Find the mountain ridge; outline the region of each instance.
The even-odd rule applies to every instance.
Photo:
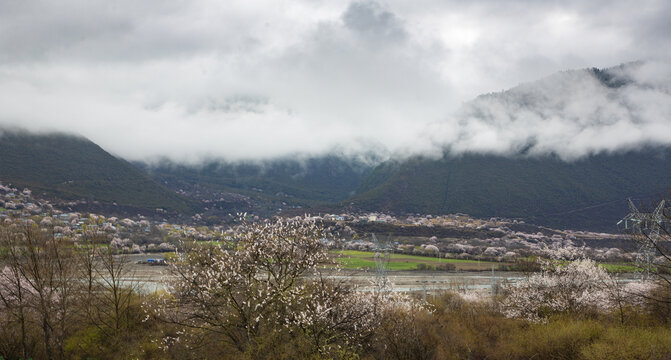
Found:
[[[438,160],[418,156],[403,163],[381,164],[369,177],[379,177],[375,186],[363,187],[347,203],[363,210],[391,211],[397,213],[419,213],[442,214],[461,212],[478,217],[500,216],[523,219],[541,225],[591,229],[615,230],[607,224],[613,224],[626,213],[626,197],[634,197],[643,200],[650,200],[665,193],[671,185],[671,148],[632,151],[615,154],[600,154],[569,162],[563,161],[555,156],[537,157],[508,157],[500,155],[465,154],[456,157],[446,155]],[[599,205],[598,211],[577,211],[582,208],[589,208]]]
[[[69,135],[32,135],[22,132],[0,131],[0,151],[9,155],[0,157],[0,180],[17,183],[64,198],[84,198],[146,208],[165,207],[179,213],[198,212],[212,219],[236,212],[252,212],[266,217],[290,209],[297,211],[387,211],[401,214],[408,213],[444,214],[461,212],[480,217],[496,216],[521,219],[541,225],[614,231],[613,224],[627,212],[625,200],[628,196],[649,201],[665,193],[671,185],[671,149],[653,142],[645,147],[633,141],[618,151],[608,151],[588,142],[579,150],[566,145],[567,152],[560,152],[532,135],[518,137],[504,149],[460,149],[458,141],[469,141],[468,134],[460,134],[457,143],[444,144],[442,157],[435,158],[419,155],[403,158],[369,161],[375,154],[361,154],[347,157],[336,154],[308,157],[289,157],[257,162],[232,162],[213,160],[197,165],[176,164],[169,161],[132,164],[114,157],[86,139]],[[503,111],[515,129],[501,129],[511,133],[524,130],[525,121],[545,122],[561,116],[570,117],[573,125],[591,121],[607,125],[614,123],[610,113],[589,107],[585,119],[576,118],[575,109],[565,114],[567,104],[556,94],[564,94],[569,101],[580,101],[586,91],[566,94],[584,85],[601,89],[618,101],[623,99],[618,92],[640,86],[630,74],[644,63],[637,62],[606,69],[590,68],[563,72],[498,93],[483,94],[464,106],[460,116],[466,121],[479,121],[484,124],[497,124],[497,111]],[[626,117],[633,111],[625,105]],[[553,136],[550,131],[537,136]],[[600,140],[597,133],[589,141]],[[544,123],[532,123],[536,127],[542,127]]]
[[[192,210],[192,202],[162,187],[141,171],[126,161],[115,157],[84,137],[62,133],[34,134],[14,129],[3,129],[0,136],[0,180],[18,186],[27,187],[37,193],[42,193],[51,197],[68,200],[84,199],[88,202],[103,202],[118,206],[150,210],[157,208],[178,212],[188,212]]]

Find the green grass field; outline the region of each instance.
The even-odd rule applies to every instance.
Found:
[[[635,264],[631,263],[603,263],[599,262],[598,265],[603,268],[610,273],[633,273],[641,269],[636,266]],[[558,263],[562,266],[567,265],[569,261],[563,260]]]
[[[417,270],[420,264],[425,264],[429,266],[434,266],[442,264],[454,264],[458,270],[482,270],[490,268],[492,264],[500,264],[492,262],[473,260],[453,259],[449,259],[400,254],[390,254],[389,270]],[[374,256],[374,252],[369,252],[348,250],[330,252],[344,269],[371,269],[375,267]]]
[[[371,260],[360,258],[350,258],[347,257],[343,258],[338,258],[337,260],[343,268],[348,269],[371,269],[375,267],[375,264],[373,260]],[[415,270],[419,263],[407,262],[389,262],[389,270]]]
[[[600,263],[599,265],[605,269],[607,271],[613,273],[631,273],[635,272],[641,269],[634,265],[622,264]]]
[[[221,246],[226,245],[226,242],[218,240],[210,240],[206,241],[202,241],[201,243],[217,246]]]
[[[389,270],[417,270],[420,264],[425,264],[430,267],[442,264],[454,264],[457,270],[489,270],[493,264],[498,265],[505,265],[501,263],[474,260],[450,259],[400,254],[391,254],[389,266]],[[331,254],[338,263],[345,269],[371,269],[375,268],[374,253],[370,252],[350,250],[344,250],[340,251],[332,251]],[[632,273],[640,270],[633,264],[624,264],[600,263],[599,265],[611,273]]]

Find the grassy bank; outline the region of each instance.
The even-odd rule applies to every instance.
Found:
[[[389,270],[426,270],[436,268],[447,265],[452,265],[457,270],[490,270],[492,265],[498,266],[504,263],[474,260],[454,259],[450,259],[412,255],[400,254],[390,254]],[[337,262],[338,261],[343,268],[350,269],[370,269],[375,268],[374,253],[370,252],[350,250],[343,250],[330,252]]]

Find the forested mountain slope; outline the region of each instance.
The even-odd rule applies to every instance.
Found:
[[[28,187],[36,193],[43,193],[49,196],[65,199],[84,199],[146,209],[163,208],[171,211],[190,212],[193,205],[190,201],[162,187],[139,169],[126,161],[113,156],[92,142],[82,137],[62,134],[46,134],[39,135],[13,130],[0,130],[0,181],[22,187]]]
[[[467,154],[456,157],[447,155],[438,161],[419,157],[401,163],[391,162],[382,164],[365,180],[357,195],[348,202],[360,208],[371,210],[441,214],[460,212],[479,217],[500,216],[526,219],[530,222],[562,227],[600,229],[613,231],[615,222],[627,212],[626,198],[631,197],[645,201],[664,193],[671,187],[671,150],[650,149],[640,151],[614,154],[601,154],[568,163],[554,156],[536,157],[510,157],[490,155]]]

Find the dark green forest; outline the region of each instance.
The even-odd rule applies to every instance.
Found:
[[[524,219],[531,223],[563,228],[615,231],[615,224],[626,211],[626,197],[644,201],[666,194],[671,184],[671,152],[667,149],[647,149],[634,152],[595,155],[583,159],[567,162],[553,156],[537,157],[508,157],[492,155],[467,154],[459,156],[447,155],[438,160],[417,157],[401,163],[391,161],[380,165],[362,183],[357,195],[347,201],[362,209],[406,213],[446,214],[459,212],[478,217],[499,216]]]
[[[477,217],[505,217],[522,219],[529,223],[555,227],[615,232],[615,223],[627,212],[626,199],[645,202],[666,194],[671,184],[671,151],[661,147],[611,154],[602,153],[572,161],[565,161],[555,156],[505,156],[478,154],[446,155],[439,159],[416,157],[402,161],[388,160],[374,167],[371,162],[333,156],[248,163],[226,163],[215,161],[196,166],[175,164],[167,161],[153,165],[129,163],[113,156],[86,139],[67,135],[30,135],[18,132],[6,132],[0,138],[0,181],[32,189],[35,193],[63,199],[81,199],[144,209],[162,208],[178,213],[189,214],[203,209],[202,200],[217,200],[224,193],[239,194],[252,200],[240,203],[222,203],[219,216],[235,210],[273,214],[280,208],[297,208],[301,211],[382,211],[401,215],[409,213],[434,214],[465,213]],[[184,195],[177,195],[178,190],[187,191]]]
[[[194,206],[190,201],[159,185],[145,173],[126,161],[113,156],[92,142],[82,137],[60,134],[38,135],[15,131],[5,131],[0,134],[0,181],[20,187],[28,187],[37,194],[63,199],[84,199],[88,201],[98,201],[145,209],[163,208],[167,210],[189,213]]]

